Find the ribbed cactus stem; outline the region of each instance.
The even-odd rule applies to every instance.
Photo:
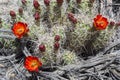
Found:
[[[61,17],[61,6],[56,5],[54,8],[54,16],[53,21],[58,21]]]

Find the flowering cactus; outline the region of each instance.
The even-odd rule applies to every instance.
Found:
[[[3,38],[0,38],[0,43],[1,47],[0,48],[2,52],[0,52],[2,56],[0,60],[1,61],[0,65],[1,67],[4,61],[6,67],[7,63],[10,65],[10,69],[6,69],[8,74],[5,75],[5,80],[8,78],[7,80],[15,79],[14,80],[21,78],[23,80],[37,80],[38,78],[41,80],[45,80],[49,79],[50,80],[54,79],[56,80],[59,78],[60,80],[65,79],[70,79],[74,78],[74,77],[66,78],[66,76],[60,76],[66,74],[67,76],[66,70],[66,68],[68,73],[72,71],[73,72],[71,75],[75,73],[76,78],[72,80],[77,80],[77,76],[75,72],[77,68],[86,68],[83,63],[87,63],[80,58],[84,58],[80,55],[82,54],[91,53],[95,51],[98,51],[104,48],[112,35],[113,33],[114,35],[116,25],[120,26],[120,25],[119,21],[118,23],[110,22],[108,27],[108,21],[108,19],[104,16],[103,18],[103,15],[97,15],[94,19],[92,16],[96,15],[95,11],[90,11],[88,7],[88,0],[37,0],[21,0],[22,2],[18,8],[19,15],[16,14],[17,11],[10,11],[11,20],[5,21],[3,21],[8,19],[3,19],[2,22],[0,20],[0,28],[2,23],[3,25],[4,26],[0,29],[1,33],[0,37],[3,37],[7,34],[11,36],[5,36],[5,41]],[[11,24],[12,26],[13,24],[12,29],[13,34],[11,34],[11,31],[3,30],[5,28],[10,29]],[[29,32],[29,37],[24,36]],[[93,8],[97,9],[95,5],[91,10],[95,10]],[[4,74],[4,68],[0,73]],[[41,4],[38,2],[44,2],[44,4],[39,5]],[[71,66],[69,70],[68,68],[72,63],[72,68]],[[11,23],[13,19],[14,18],[15,22]],[[11,42],[7,39],[12,38]],[[110,26],[115,26],[111,28],[109,28],[109,27]],[[23,67],[26,67],[24,68],[28,71],[25,71]],[[70,13],[73,12],[73,7],[74,9],[74,13]],[[92,58],[91,54],[89,58]],[[6,61],[7,58],[10,61]],[[96,1],[94,0],[89,0],[90,1]],[[64,1],[68,1],[66,2],[63,4]],[[8,32],[6,33],[4,35],[4,32]],[[79,65],[83,65],[84,66],[79,66]],[[67,12],[69,12],[66,16]],[[15,47],[14,44],[11,43],[15,43]],[[11,76],[13,77],[15,78],[11,78]],[[84,78],[80,78],[78,79],[82,79]],[[99,35],[95,35],[98,34],[99,32]],[[58,70],[56,69],[61,68]],[[81,74],[81,71],[77,71],[80,72]],[[4,16],[1,17],[4,18]],[[35,24],[38,23],[38,25]],[[86,61],[89,62],[89,60]],[[80,2],[82,1],[83,3]],[[23,22],[25,21],[26,23]],[[60,35],[55,35],[58,34]],[[8,43],[7,45],[5,44]],[[5,54],[4,52],[5,49]],[[85,50],[86,52],[83,51]],[[40,58],[41,60],[38,59]],[[38,70],[40,69],[41,71]],[[37,77],[36,79],[34,78]]]

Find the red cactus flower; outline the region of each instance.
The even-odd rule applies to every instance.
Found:
[[[27,35],[27,33],[29,30],[27,24],[22,22],[18,22],[14,23],[14,24],[12,28],[12,30],[14,34],[18,39],[22,38],[26,33]]]
[[[114,20],[113,22],[112,20],[110,23],[110,26],[114,26],[115,24]]]
[[[19,14],[23,14],[23,8],[19,8],[18,12],[19,10]]]
[[[57,3],[60,7],[62,5],[63,1],[64,0],[57,0]]]
[[[15,12],[11,10],[10,13],[11,18],[12,17],[16,17],[16,13]]]
[[[94,17],[94,23],[93,23],[96,30],[102,30],[106,29],[107,26],[109,22],[108,22],[107,18],[106,18],[101,15],[97,15],[95,19]]]
[[[60,40],[60,36],[58,35],[56,35],[54,39],[55,41],[59,41]]]
[[[76,1],[78,4],[81,3],[82,0],[76,0]]]
[[[40,6],[39,2],[37,1],[39,0],[34,0],[33,3],[35,9],[38,9]]]
[[[40,20],[40,16],[39,12],[35,12],[34,16],[35,20]]]
[[[32,56],[27,56],[29,57],[26,57],[24,64],[24,66],[28,71],[33,72],[38,72],[39,68],[42,66],[42,62],[36,57]]]
[[[54,49],[57,50],[58,50],[60,46],[59,42],[55,42],[54,45]]]
[[[50,4],[50,0],[44,0],[44,4],[47,6],[51,5]]]
[[[25,0],[21,0],[22,4],[25,5],[26,5],[27,1]]]
[[[42,45],[39,45],[39,49],[41,52],[45,52],[46,48],[44,44],[40,44]]]

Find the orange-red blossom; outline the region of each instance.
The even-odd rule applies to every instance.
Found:
[[[21,38],[26,34],[28,34],[26,33],[30,30],[29,29],[26,23],[21,22],[18,22],[14,23],[14,24],[12,28],[12,31],[15,36],[19,39]]]
[[[103,30],[107,28],[109,22],[108,22],[107,18],[106,18],[101,15],[97,15],[95,19],[94,17],[94,23],[93,21],[94,27],[96,30]]]
[[[26,57],[24,64],[24,66],[28,71],[33,72],[38,72],[40,67],[42,66],[42,62],[36,57],[32,56],[27,56],[29,57]]]

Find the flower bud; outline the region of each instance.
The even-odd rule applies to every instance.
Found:
[[[34,16],[35,20],[40,20],[40,16],[39,12],[35,12]]]
[[[58,35],[56,35],[54,39],[55,41],[59,41],[60,40],[60,36]]]
[[[11,10],[10,13],[11,18],[12,17],[16,17],[16,13],[15,12]]]
[[[36,0],[34,0],[33,3],[35,9],[38,9],[40,6],[39,2]]]
[[[110,23],[110,26],[114,26],[115,24],[114,20],[113,22],[112,20]]]
[[[42,45],[39,45],[39,49],[41,52],[45,52],[46,48],[44,44],[40,44]]]
[[[71,22],[75,24],[77,23],[77,20],[72,13],[68,13],[68,17]]]
[[[51,5],[50,4],[50,0],[44,0],[44,4],[47,6]]]
[[[25,0],[21,0],[22,4],[25,5],[26,5],[27,1]]]
[[[23,12],[23,8],[19,8],[18,12],[19,10],[19,14],[21,14],[22,16]]]
[[[68,18],[73,18],[74,17],[73,13],[68,13]]]
[[[73,18],[72,21],[75,25],[77,23],[77,19],[75,18]]]
[[[55,42],[54,45],[54,49],[57,50],[58,50],[60,46],[59,42]]]

